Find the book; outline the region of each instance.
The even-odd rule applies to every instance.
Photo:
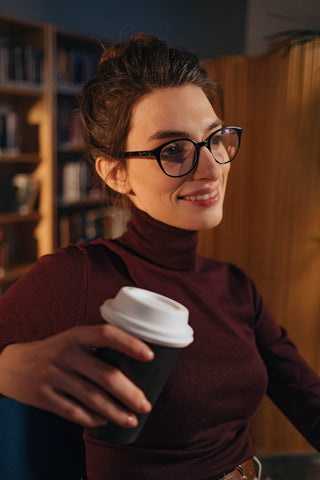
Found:
[[[13,180],[12,175],[8,174],[2,174],[0,177],[0,213],[10,213],[15,211],[16,201],[17,188],[13,184]]]
[[[113,206],[110,206],[105,209],[104,226],[104,237],[113,239],[118,237],[122,235],[126,228],[127,223],[131,217],[131,213],[130,209]]]
[[[75,244],[84,241],[90,242],[97,238],[100,238],[104,236],[104,227],[105,209],[90,209],[80,212],[75,212],[70,215],[64,215],[60,217],[59,224],[59,246],[65,246],[69,244]]]
[[[61,152],[76,151],[80,151],[84,149],[84,143],[80,126],[78,110],[78,105],[73,97],[65,97],[63,96],[58,99],[57,128],[57,138],[58,150]]]
[[[0,36],[0,82],[4,83],[27,84],[38,86],[43,82],[44,58],[43,52],[25,43],[14,41],[4,36]]]
[[[40,180],[28,174],[16,174],[13,178],[12,183],[15,188],[16,186],[15,205],[15,211],[19,212],[22,216],[32,212],[34,210],[38,197],[40,190]]]
[[[66,161],[62,164],[61,171],[61,204],[71,204],[82,200],[93,199],[99,200],[101,197],[101,188],[92,182],[91,166],[83,159],[81,160]]]
[[[99,59],[99,53],[96,49],[92,50],[67,47],[60,42],[58,45],[57,54],[57,75],[58,84],[64,86],[69,85],[80,86],[93,77],[96,72]]]
[[[127,222],[130,219],[131,213],[129,209],[114,207],[103,207],[105,208],[93,209],[89,209],[79,212],[75,212],[69,215],[64,215],[59,218],[59,245],[64,246],[81,242],[82,241],[86,241],[90,242],[98,238],[115,238],[119,236],[125,231]]]
[[[11,109],[11,107],[4,105],[0,105],[0,154],[11,154],[15,155],[19,153],[19,118],[17,113]]]

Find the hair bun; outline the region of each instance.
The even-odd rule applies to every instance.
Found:
[[[118,49],[116,44],[103,44],[103,52],[101,56],[100,60],[98,64],[98,71],[99,73],[104,71],[106,65],[110,60],[114,59],[119,56],[119,52],[117,52]]]
[[[128,41],[120,44],[115,42],[107,44],[103,44],[103,52],[100,60],[98,66],[98,72],[102,73],[108,69],[108,63],[121,58],[122,57],[127,54],[129,57],[136,54],[139,49],[152,46],[156,48],[156,46],[165,45],[165,42],[159,39],[153,35],[148,33],[137,33],[131,37]]]
[[[137,33],[131,38],[131,42],[141,46],[148,46],[153,42],[161,42],[160,40],[151,34],[147,33]]]

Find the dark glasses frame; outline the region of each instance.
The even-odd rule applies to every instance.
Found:
[[[199,158],[200,148],[206,146],[212,155],[217,164],[226,164],[231,162],[236,156],[239,150],[240,146],[241,137],[243,129],[240,127],[228,126],[219,129],[215,131],[204,141],[200,142],[196,142],[189,138],[180,138],[168,141],[156,148],[152,150],[134,151],[117,153],[116,157],[124,158],[141,157],[155,157],[161,169],[167,176],[175,178],[182,177],[189,174],[193,170],[197,167]],[[172,175],[166,172],[163,167],[161,162],[160,155],[163,148],[170,144],[182,140],[191,142],[194,146],[196,151],[195,157],[193,163],[191,167],[187,172],[180,175]],[[225,132],[227,130],[231,130],[235,131],[238,137],[238,147],[233,157],[225,162],[219,162],[214,156],[211,150],[210,145],[212,137],[216,135],[221,132]]]

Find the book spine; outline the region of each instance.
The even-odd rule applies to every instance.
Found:
[[[81,200],[80,181],[80,166],[79,162],[67,162],[63,167],[63,180],[62,201],[68,203],[72,203]]]
[[[105,226],[106,209],[96,209],[94,210],[90,209],[80,213],[74,213],[70,215],[63,215],[59,221],[59,246],[65,246],[69,244],[75,244],[84,241],[90,242],[98,238],[102,238],[106,235]]]
[[[59,221],[59,245],[64,246],[77,243],[84,241],[90,242],[98,238],[115,238],[121,236],[125,230],[127,222],[130,219],[131,213],[129,209],[118,208],[114,207],[104,207],[106,208],[94,209],[90,209],[84,212],[78,213],[74,213],[70,215],[63,215]]]
[[[0,83],[6,83],[25,84],[25,83],[37,86],[43,82],[43,52],[35,48],[28,44],[13,41],[3,36],[0,39]]]
[[[57,56],[58,74],[58,83],[61,85],[67,85],[80,86],[94,76],[97,70],[98,58],[98,54],[92,51],[89,51],[85,49],[67,48],[60,43],[58,46]]]
[[[15,206],[15,210],[21,214],[21,215],[25,215],[32,212],[35,208],[37,199],[40,191],[40,180],[28,174],[17,174],[13,177],[12,184],[16,189]]]
[[[5,107],[1,108],[0,106],[0,154],[18,154],[20,149],[19,148],[20,139],[19,132],[19,117],[17,113],[10,109]]]
[[[19,152],[19,120],[18,115],[15,111],[11,111],[9,112],[8,112],[6,120],[7,124],[7,153],[14,154],[18,154]]]
[[[72,203],[93,197],[98,198],[97,191],[91,189],[91,179],[90,166],[84,161],[70,161],[64,163],[62,167],[62,180],[61,199],[62,203]]]
[[[58,102],[57,136],[58,150],[63,152],[68,151],[79,151],[83,150],[84,146],[83,138],[81,132],[78,112],[77,109],[77,105],[74,99],[69,97],[61,97]]]

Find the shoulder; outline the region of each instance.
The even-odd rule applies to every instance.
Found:
[[[200,256],[199,257],[199,272],[213,272],[217,275],[222,277],[226,280],[240,286],[240,285],[248,287],[252,288],[251,287],[253,283],[250,277],[243,269],[238,266],[234,264],[229,262],[225,262]]]
[[[227,302],[231,301],[238,304],[249,305],[254,312],[259,307],[258,305],[261,300],[261,297],[252,278],[240,267],[230,262],[226,262],[200,257],[202,262],[201,267],[201,272],[206,272],[209,277],[210,283],[214,284],[215,292],[217,293]]]
[[[78,247],[77,245],[69,245],[59,249],[52,253],[46,254],[39,258],[36,265],[43,268],[48,267],[62,267],[75,266],[85,260],[83,253]]]
[[[60,249],[53,253],[42,256],[30,270],[7,290],[0,298],[0,307],[1,315],[11,327],[9,334],[7,331],[7,340],[11,342],[11,338],[22,339],[18,341],[26,341],[43,338],[86,322],[88,282],[87,267],[87,261],[83,251],[77,246],[70,246]]]
[[[60,248],[54,252],[40,257],[36,265],[40,268],[49,268],[54,270],[57,269],[62,269],[67,273],[69,269],[78,271],[84,268],[88,263],[107,258],[111,253],[106,244],[101,242],[94,243],[82,242],[80,243]]]
[[[21,296],[22,291],[24,299],[40,297],[44,302],[55,301],[67,303],[72,303],[73,299],[85,299],[88,286],[88,273],[91,264],[97,256],[96,250],[100,248],[83,243],[78,245],[71,245],[59,249],[52,253],[44,255],[38,259],[34,266],[9,289],[4,296],[5,299],[12,299],[14,295]]]

